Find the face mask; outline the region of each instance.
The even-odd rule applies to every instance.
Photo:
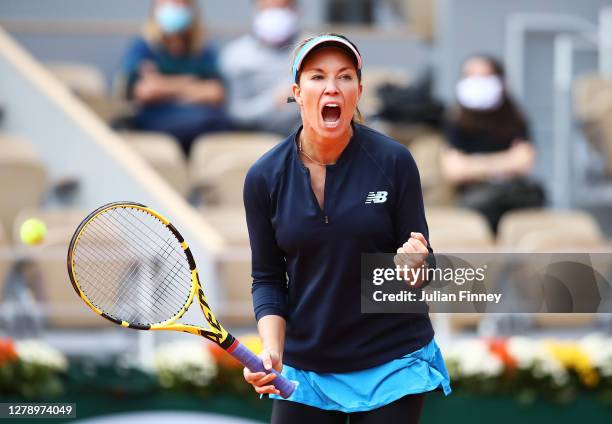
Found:
[[[186,6],[174,4],[165,4],[155,9],[155,18],[164,33],[169,34],[173,34],[181,32],[188,28],[192,21],[192,12],[190,8]]]
[[[503,97],[503,86],[499,76],[481,76],[467,77],[463,79],[457,84],[456,91],[458,101],[464,107],[469,109],[485,111],[497,108],[502,103]]]
[[[270,9],[266,9],[256,13],[253,23],[253,31],[256,37],[265,43],[276,46],[281,44],[287,41],[297,33],[298,16],[296,12],[289,8],[274,8]]]

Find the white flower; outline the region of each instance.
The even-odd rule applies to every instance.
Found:
[[[182,341],[164,344],[159,346],[155,353],[154,366],[160,377],[161,384],[167,387],[182,383],[189,383],[198,387],[206,387],[217,374],[217,366],[213,358],[209,352],[201,342]]]
[[[16,350],[19,358],[23,363],[34,365],[47,367],[58,371],[62,371],[66,370],[68,366],[68,362],[65,356],[58,350],[42,342],[33,339],[29,340],[20,341],[16,343]]]
[[[484,341],[477,339],[472,339],[468,340],[463,340],[453,344],[445,354],[446,360],[457,363],[457,368],[458,376],[469,377],[479,376],[494,377],[502,374],[504,367],[500,359],[491,352],[488,346]]]
[[[508,339],[507,344],[507,351],[515,360],[519,369],[528,371],[531,370],[535,378],[540,378],[551,377],[555,383],[560,386],[568,382],[569,375],[563,364],[556,360],[546,348],[543,342],[524,337],[516,336]]]
[[[598,369],[603,377],[612,377],[612,339],[606,337],[600,334],[595,333],[584,337],[579,341],[579,345],[588,356],[591,363],[594,367]]]
[[[534,363],[541,357],[541,353],[538,349],[538,343],[531,339],[517,336],[517,337],[508,338],[506,346],[508,353],[515,359],[518,369],[527,369],[533,367]]]

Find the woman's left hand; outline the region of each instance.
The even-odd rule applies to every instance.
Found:
[[[416,232],[412,232],[410,237],[401,247],[397,249],[397,254],[394,258],[394,263],[398,266],[416,270],[424,264],[425,260],[429,254],[428,243],[422,233]],[[422,281],[422,277],[413,282],[409,272],[405,279],[412,285],[416,285],[420,281]],[[423,273],[418,274],[422,275]]]

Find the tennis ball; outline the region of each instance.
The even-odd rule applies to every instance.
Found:
[[[22,223],[20,230],[20,236],[21,240],[24,244],[29,245],[39,244],[43,241],[45,236],[47,232],[47,228],[43,221],[39,219],[35,218],[31,218]]]

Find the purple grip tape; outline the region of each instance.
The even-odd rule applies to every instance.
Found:
[[[251,371],[254,372],[260,372],[273,373],[277,376],[270,382],[279,390],[282,397],[287,398],[291,395],[295,388],[295,384],[284,377],[274,369],[270,370],[266,370],[261,359],[239,342],[237,341],[237,345],[235,349],[229,353]]]

